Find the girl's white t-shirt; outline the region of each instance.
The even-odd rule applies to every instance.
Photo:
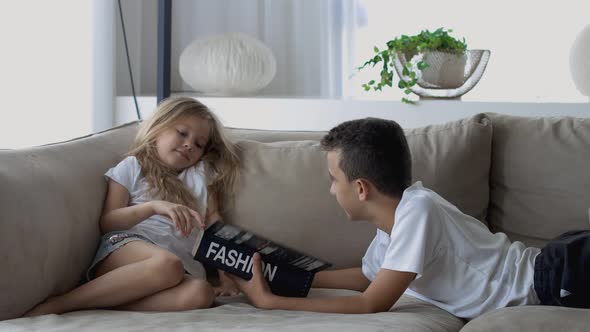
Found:
[[[186,271],[198,278],[205,278],[205,271],[201,263],[192,258],[191,251],[200,229],[195,226],[188,237],[184,237],[181,232],[177,231],[172,220],[160,215],[154,215],[126,231],[144,236],[159,246],[172,252],[180,258]],[[138,205],[155,199],[150,194],[149,185],[141,173],[141,167],[135,156],[129,156],[105,173],[106,177],[122,185],[128,190],[130,197],[129,206]],[[207,184],[203,162],[199,162],[194,166],[188,168],[181,172],[178,177],[182,182],[193,194],[197,200],[198,205],[197,212],[202,216],[206,216],[207,192]]]
[[[404,293],[433,304],[459,317],[471,319],[493,309],[511,306],[540,303],[533,288],[534,260],[541,250],[537,248],[526,247],[520,242],[511,243],[505,234],[499,233],[492,234],[480,221],[459,211],[456,207],[434,192],[423,187],[419,181],[404,191],[401,201],[395,211],[395,221],[390,235],[379,229],[362,260],[362,271],[367,278],[372,281],[380,269],[384,269],[416,273],[417,277]]]

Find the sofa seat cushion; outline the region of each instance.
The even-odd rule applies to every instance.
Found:
[[[590,327],[590,310],[550,306],[523,306],[519,307],[515,307],[499,309],[489,312],[467,323],[461,332],[488,332],[507,331],[524,331],[553,332],[558,331],[577,332],[587,332]]]
[[[537,118],[521,117],[497,114],[490,114],[494,128],[493,133],[492,163],[490,179],[490,204],[489,219],[491,230],[505,232],[511,240],[521,241],[530,246],[542,247],[549,240],[568,230],[581,229],[588,229],[588,205],[590,201],[590,119],[566,117],[554,118]]]
[[[18,319],[0,322],[0,332],[14,332],[38,330],[57,331],[173,331],[291,331],[295,332],[306,331],[441,331],[449,332],[459,331],[463,325],[463,321],[431,305],[416,299],[404,296],[393,308],[393,312],[363,315],[324,314],[318,313],[276,310],[265,310],[257,309],[246,303],[244,296],[221,298],[220,305],[210,309],[171,313],[151,313],[98,310],[82,311],[59,315],[49,315],[33,318]],[[351,295],[353,291],[313,289],[309,296],[342,295]]]

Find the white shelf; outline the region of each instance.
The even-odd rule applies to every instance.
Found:
[[[413,128],[433,124],[443,123],[467,117],[484,112],[492,112],[524,116],[570,116],[590,118],[590,103],[507,103],[469,102],[436,100],[422,101],[415,105],[410,105],[395,101],[334,100],[326,99],[304,99],[224,97],[198,97],[198,99],[209,107],[218,115],[225,125],[230,127],[275,130],[327,130],[344,121],[364,117],[375,117],[393,119],[406,128]],[[136,120],[133,97],[118,97],[114,125]],[[153,112],[156,106],[156,96],[138,97],[139,108],[144,118]]]

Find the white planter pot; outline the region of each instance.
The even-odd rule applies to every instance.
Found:
[[[433,85],[445,89],[457,88],[464,84],[465,78],[465,71],[467,59],[467,54],[458,54],[436,51],[424,52],[422,60],[430,66],[423,70],[420,78],[429,85]]]

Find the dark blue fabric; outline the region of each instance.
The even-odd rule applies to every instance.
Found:
[[[552,240],[545,246],[535,260],[534,287],[541,304],[548,305],[582,308],[590,308],[590,230],[568,231]],[[571,294],[565,295],[566,291]]]

